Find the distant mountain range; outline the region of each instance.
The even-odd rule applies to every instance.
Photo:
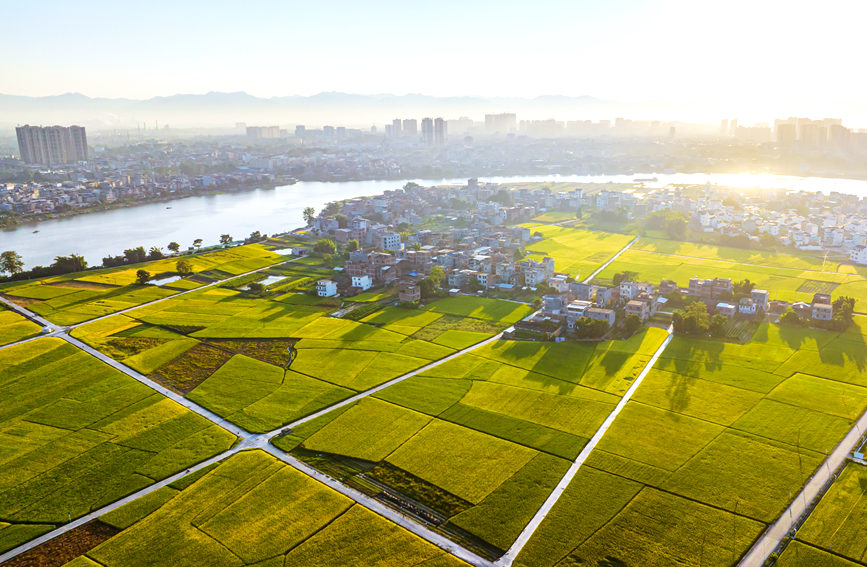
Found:
[[[204,94],[184,94],[140,100],[117,98],[93,98],[77,93],[38,97],[0,94],[0,127],[5,129],[18,124],[80,124],[93,129],[135,128],[145,123],[150,130],[158,122],[160,127],[168,124],[174,128],[232,128],[241,121],[251,125],[277,125],[290,128],[297,124],[316,126],[327,124],[366,128],[374,124],[381,126],[395,118],[416,118],[441,116],[450,119],[466,116],[481,121],[485,113],[516,112],[519,119],[541,119],[553,117],[560,119],[588,119],[611,118],[618,112],[626,112],[638,106],[601,100],[593,97],[543,96],[535,98],[477,97],[437,97],[418,94],[396,95],[385,94],[363,95],[334,92],[325,92],[310,96],[292,96],[261,98],[242,92],[211,92]]]

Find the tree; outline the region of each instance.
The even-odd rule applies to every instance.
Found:
[[[707,307],[702,301],[696,301],[686,306],[685,310],[674,310],[672,317],[672,322],[675,332],[679,334],[703,336],[707,335],[709,327],[709,315],[707,311]]]
[[[687,220],[682,213],[674,213],[667,218],[665,224],[665,230],[668,237],[677,240],[681,240],[685,238],[688,225]]]
[[[262,235],[260,231],[256,230],[258,231],[253,231],[245,241],[245,243],[255,243],[260,242],[266,239],[268,235]]]
[[[154,260],[163,259],[164,255],[161,248],[156,246],[150,248],[148,255],[148,259]]]
[[[183,277],[193,274],[193,266],[189,261],[185,259],[180,259],[176,264],[176,272]]]
[[[304,219],[308,226],[312,224],[312,223],[315,218],[315,209],[309,206],[304,209],[302,214]]]
[[[340,203],[336,202],[329,202],[326,206],[323,212],[327,216],[332,216],[336,214],[340,211],[341,207]]]
[[[359,248],[359,244],[358,240],[348,240],[346,247],[346,250],[350,252],[357,251]]]
[[[497,202],[504,206],[509,206],[513,205],[513,198],[511,193],[508,189],[503,188],[496,193],[490,197],[490,201]]]
[[[323,265],[329,268],[333,268],[335,264],[335,258],[334,254],[327,253],[322,256]]]
[[[64,273],[82,271],[87,268],[87,262],[81,255],[72,254],[69,256],[60,256],[56,257],[52,266],[57,272]]]
[[[314,246],[314,252],[321,254],[335,254],[337,251],[337,247],[333,240],[327,239],[319,239]]]
[[[516,262],[522,261],[525,257],[526,256],[526,252],[521,248],[516,248],[513,253],[513,260]]]
[[[258,282],[252,282],[247,285],[248,292],[252,294],[257,296],[261,296],[265,295],[266,291],[265,287],[262,283]]]
[[[717,313],[712,316],[709,327],[709,331],[712,337],[721,338],[725,336],[725,328],[727,324],[727,318],[721,314]]]
[[[227,244],[231,243],[233,240],[232,236],[228,234],[222,234],[220,237],[220,244],[226,245]]]
[[[201,247],[203,240],[200,238],[198,238],[193,241],[193,246],[197,249],[199,249]]]
[[[337,214],[334,218],[338,223],[338,227],[341,228],[347,228],[348,226],[348,217],[345,215],[341,214]]]
[[[409,247],[411,250],[416,251],[421,250],[422,247],[420,243],[416,242],[411,244],[410,243]]]
[[[174,253],[178,253],[180,248],[180,246],[177,242],[171,241],[167,246],[168,250],[169,250]]]
[[[640,317],[634,314],[628,314],[624,322],[624,328],[627,334],[631,335],[638,331],[642,327],[642,322]]]
[[[151,277],[151,273],[143,269],[139,269],[136,273],[136,282],[141,285],[146,284]]]
[[[619,272],[614,274],[612,281],[613,285],[617,286],[624,281],[636,281],[639,275],[637,272],[631,271],[625,271],[623,272]]]
[[[445,273],[443,269],[439,266],[433,266],[430,270],[429,278],[435,287],[439,287],[441,283],[445,277]]]
[[[755,286],[755,284],[748,279],[744,279],[733,284],[733,288],[734,294],[739,295],[748,295]]]
[[[435,296],[436,292],[435,286],[430,278],[425,278],[419,281],[419,285],[421,298],[426,299]]]
[[[124,255],[126,262],[130,264],[144,262],[147,258],[147,254],[143,246],[137,246],[139,247],[124,250]]]
[[[10,275],[14,275],[23,271],[23,258],[16,252],[11,250],[0,253],[0,272],[9,274]]]
[[[792,308],[788,308],[780,317],[780,325],[797,326],[801,326],[802,322],[801,318],[796,314]]]

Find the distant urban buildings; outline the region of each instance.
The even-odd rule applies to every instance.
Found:
[[[501,113],[499,114],[485,114],[485,129],[488,134],[502,134],[513,133],[517,131],[517,118],[515,113]]]
[[[423,118],[421,124],[422,138],[424,142],[428,144],[432,144],[434,139],[434,124],[432,118]]]
[[[441,145],[445,143],[447,135],[447,125],[446,121],[442,118],[436,118],[434,121],[434,144]]]
[[[263,139],[274,139],[280,137],[280,130],[279,126],[246,126],[246,134],[248,138]]]
[[[16,131],[20,155],[22,160],[28,163],[46,165],[59,165],[70,164],[88,159],[88,149],[85,128],[80,126],[71,126],[67,127],[57,126],[44,127],[26,125],[16,127]]]

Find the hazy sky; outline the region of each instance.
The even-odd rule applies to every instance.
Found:
[[[80,92],[92,96],[143,98],[159,95],[243,90],[260,97],[333,91],[399,94],[533,96],[545,94],[584,95],[627,101],[698,101],[727,108],[757,111],[786,102],[791,107],[834,108],[832,103],[866,100],[867,88],[862,67],[863,33],[867,1],[677,0],[652,2],[639,0],[427,1],[182,1],[151,0],[147,2],[44,0],[37,2],[0,0],[5,46],[0,55],[0,93],[38,95]]]

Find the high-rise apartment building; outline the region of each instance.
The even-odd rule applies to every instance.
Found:
[[[498,114],[485,114],[485,129],[488,134],[505,134],[517,132],[517,125],[516,114],[512,113],[502,113]]]
[[[399,119],[394,119],[392,122],[391,135],[396,137],[401,135],[401,120]]]
[[[275,139],[280,137],[280,131],[279,126],[247,126],[246,131],[247,137],[259,139],[261,138],[270,139]]]
[[[432,144],[434,140],[434,124],[432,118],[423,118],[421,124],[422,138],[424,142],[428,144]]]
[[[417,136],[418,132],[417,121],[416,119],[404,119],[402,122],[402,128],[404,136]]]
[[[446,121],[442,118],[436,118],[434,121],[434,143],[438,145],[442,145],[445,143],[447,135],[447,125]]]
[[[28,163],[47,165],[60,165],[74,163],[80,161],[88,161],[88,151],[85,128],[80,126],[65,127],[59,126],[42,127],[25,125],[16,127],[16,132],[21,159]]]

